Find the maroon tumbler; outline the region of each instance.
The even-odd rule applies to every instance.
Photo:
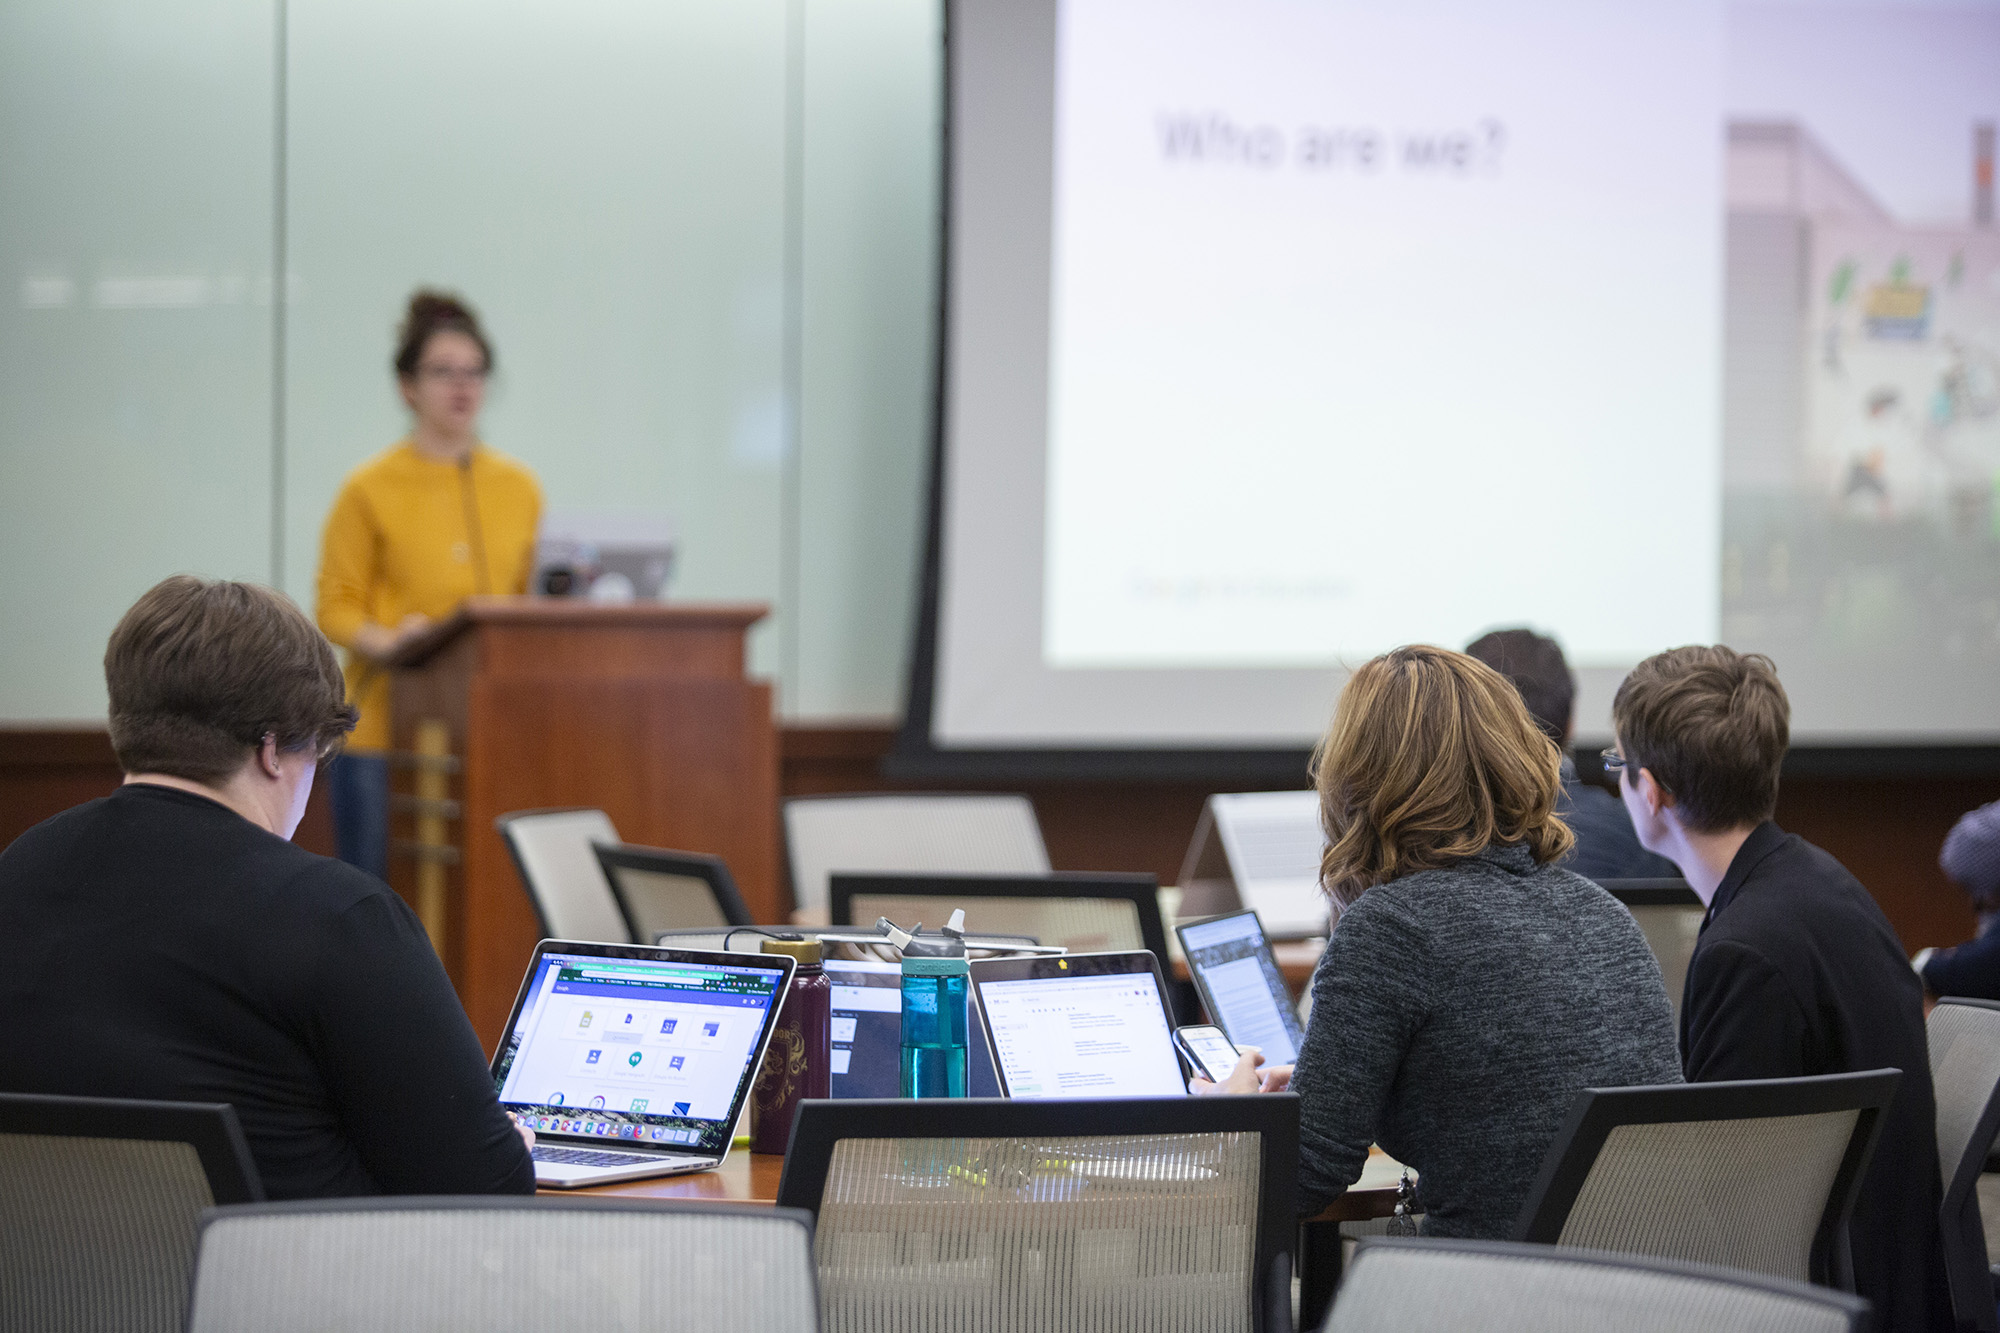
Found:
[[[752,1093],[750,1148],[755,1153],[784,1154],[800,1099],[830,1097],[831,1062],[830,1039],[831,986],[823,971],[821,945],[817,940],[766,939],[762,946],[763,952],[788,954],[796,960],[796,969]]]

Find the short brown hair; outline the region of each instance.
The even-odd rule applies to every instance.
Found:
[[[1613,722],[1622,751],[1631,764],[1646,768],[1673,799],[1682,824],[1697,832],[1719,832],[1768,820],[1776,808],[1780,771],[1789,740],[1789,702],[1770,658],[1717,645],[1677,647],[1642,661],[1620,684],[1613,701]]]
[[[151,588],[128,611],[110,637],[104,661],[110,704],[110,735],[121,766],[127,773],[156,772],[200,782],[218,781],[237,770],[268,733],[288,752],[311,747],[321,761],[333,754],[358,717],[345,701],[343,679],[331,644],[286,596],[258,585],[176,575]]]
[[[1540,864],[1560,859],[1574,845],[1574,834],[1553,812],[1561,787],[1561,752],[1530,716],[1517,690],[1495,670],[1465,654],[1429,646],[1410,646],[1377,657],[1356,670],[1342,690],[1330,726],[1313,759],[1327,841],[1321,865],[1321,886],[1344,907],[1377,884],[1472,856],[1492,844],[1525,844]]]
[[[1560,746],[1566,743],[1573,717],[1575,682],[1559,643],[1528,628],[1511,628],[1492,631],[1469,643],[1464,652],[1500,673],[1519,690],[1526,708],[1544,732]]]

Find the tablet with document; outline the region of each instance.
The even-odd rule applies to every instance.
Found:
[[[1247,910],[1176,927],[1190,972],[1208,1015],[1234,1045],[1258,1047],[1268,1065],[1294,1064],[1305,1035],[1290,993],[1256,912]]]

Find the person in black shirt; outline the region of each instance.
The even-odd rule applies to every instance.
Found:
[[[529,1193],[534,1187],[528,1136],[504,1115],[478,1041],[414,912],[374,876],[290,844],[317,767],[354,723],[331,646],[288,599],[258,586],[181,577],[161,583],[138,601],[113,634],[105,659],[113,743],[128,777],[117,793],[62,813],[23,834],[0,855],[0,937],[10,945],[0,987],[0,1089],[15,1092],[231,1103],[235,1108],[268,1195],[274,1199],[393,1193]]]
[[[1606,753],[1641,843],[1676,863],[1708,909],[1688,970],[1681,1012],[1682,1057],[1689,1082],[1781,1078],[1896,1068],[1903,1073],[1856,1203],[1850,1230],[1854,1282],[1889,1333],[1954,1327],[1938,1232],[1942,1190],[1921,986],[1896,933],[1867,890],[1831,856],[1771,822],[1789,730],[1789,704],[1769,659],[1718,646],[1677,648],[1641,662],[1619,687],[1612,712],[1619,747]]]
[[[1581,780],[1569,751],[1574,725],[1575,683],[1559,643],[1524,627],[1491,631],[1467,645],[1466,654],[1492,667],[1515,686],[1534,721],[1561,751],[1561,790],[1555,812],[1575,836],[1575,846],[1560,863],[1562,868],[1592,880],[1679,878],[1679,870],[1669,861],[1643,848],[1619,799],[1604,788]]]

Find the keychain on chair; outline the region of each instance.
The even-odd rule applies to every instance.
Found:
[[[1417,1236],[1417,1228],[1412,1212],[1412,1206],[1415,1202],[1415,1188],[1407,1169],[1402,1173],[1397,1190],[1397,1198],[1393,1214],[1388,1225],[1387,1234],[1391,1236]]]

